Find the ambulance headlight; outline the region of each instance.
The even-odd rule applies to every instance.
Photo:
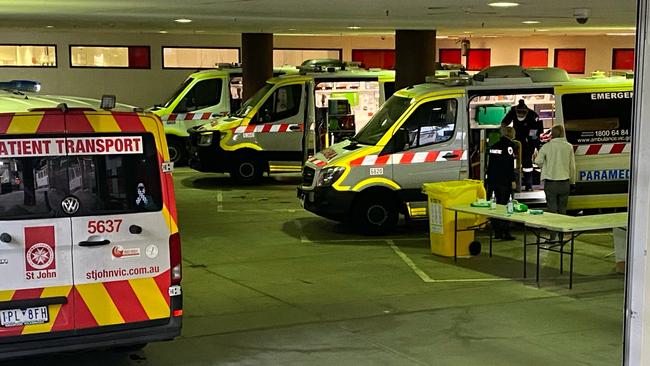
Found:
[[[201,146],[210,146],[212,143],[214,134],[212,133],[214,132],[209,132],[205,133],[201,133],[198,140],[198,145]]]
[[[333,167],[327,168],[322,170],[319,175],[317,186],[325,187],[330,186],[340,178],[345,171],[345,167]]]

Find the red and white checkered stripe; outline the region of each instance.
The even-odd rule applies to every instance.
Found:
[[[184,113],[164,115],[160,117],[162,121],[174,121],[203,120],[207,120],[212,117],[213,113],[209,112],[204,113]]]
[[[318,167],[322,167],[328,164],[327,163],[326,161],[323,161],[314,157],[312,157],[307,161],[317,166]]]
[[[256,125],[240,126],[235,129],[235,133],[239,134],[244,133],[271,133],[294,132],[298,132],[302,131],[302,125],[296,124],[259,124],[261,125]],[[294,128],[291,127],[298,127],[298,129]]]
[[[579,145],[574,145],[575,155],[605,155],[612,154],[629,153],[631,149],[631,144],[627,143],[616,143],[614,144],[601,144]]]
[[[370,155],[353,160],[350,164],[352,166],[369,166],[392,165],[399,165],[425,163],[431,163],[449,161],[454,161],[467,160],[467,151],[461,150],[452,150],[450,151],[440,151],[401,153],[381,156],[377,155]]]

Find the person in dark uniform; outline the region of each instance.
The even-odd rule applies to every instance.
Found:
[[[543,131],[543,125],[539,118],[538,114],[532,110],[528,108],[523,99],[521,99],[516,106],[511,108],[502,121],[501,126],[512,126],[515,130],[515,139],[521,143],[522,151],[521,161],[523,173],[523,180],[522,184],[527,192],[532,190],[533,181],[532,177],[533,173],[533,155],[540,146],[540,136]]]
[[[507,126],[501,126],[501,139],[492,145],[489,150],[487,173],[488,193],[488,200],[494,195],[498,204],[507,204],[513,190],[516,186],[515,177],[515,152],[517,149],[517,144],[512,141],[515,136],[515,129]],[[507,221],[493,220],[493,225],[496,239],[512,240],[516,239],[509,233],[509,226]]]

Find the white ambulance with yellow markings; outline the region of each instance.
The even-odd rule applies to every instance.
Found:
[[[164,124],[169,147],[171,160],[176,164],[183,163],[187,160],[187,153],[186,149],[188,134],[186,130],[204,124],[227,114],[236,112],[241,107],[243,87],[243,72],[241,66],[236,64],[222,64],[217,69],[203,70],[190,74],[170,97],[164,102],[149,109],[161,118]],[[294,67],[274,68],[273,74],[277,76],[285,74],[298,74],[298,69]]]
[[[203,172],[226,172],[238,182],[251,183],[258,181],[265,172],[300,171],[304,156],[309,147],[303,148],[304,126],[309,124],[313,131],[324,131],[309,139],[311,143],[327,143],[345,134],[353,135],[367,123],[394,88],[394,71],[354,69],[341,70],[333,68],[320,72],[304,72],[300,75],[286,75],[269,79],[265,86],[244,103],[238,112],[190,130],[189,166]]]
[[[0,279],[0,360],[52,352],[96,348],[144,345],[149,342],[173,339],[180,334],[182,310],[180,241],[169,157],[162,124],[156,115],[130,112],[116,112],[66,107],[38,108],[30,112],[0,113]]]
[[[408,216],[425,208],[426,197],[421,192],[423,183],[471,178],[485,180],[487,152],[491,143],[498,141],[501,118],[485,118],[487,109],[507,111],[521,100],[538,113],[546,130],[554,124],[562,124],[566,127],[568,141],[574,145],[578,172],[577,186],[569,201],[569,209],[601,208],[624,208],[627,203],[627,187],[629,176],[630,131],[633,82],[631,73],[608,77],[570,78],[564,70],[552,68],[528,69],[512,66],[488,68],[472,78],[431,79],[429,83],[413,86],[399,91],[387,101],[362,130],[349,140],[336,144],[314,155],[303,167],[303,179],[298,195],[306,209],[324,217],[340,221],[352,221],[366,233],[385,233],[395,226],[401,213]],[[517,192],[516,197],[524,200],[535,194],[544,199],[543,191],[533,192]],[[539,136],[543,131],[531,131],[531,135]]]

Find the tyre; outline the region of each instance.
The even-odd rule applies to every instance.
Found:
[[[374,192],[369,194],[364,195],[358,199],[353,208],[353,222],[357,224],[362,233],[369,235],[384,235],[392,231],[397,224],[399,218],[398,205],[392,195],[381,192]]]
[[[265,170],[263,162],[252,154],[242,154],[235,158],[230,170],[230,176],[236,181],[241,184],[251,184],[258,183],[261,179]]]
[[[482,247],[480,242],[475,240],[476,241],[472,241],[469,245],[469,252],[471,256],[476,256],[480,254],[481,252]]]
[[[174,163],[175,166],[182,166],[186,164],[187,158],[187,151],[185,145],[182,140],[176,137],[168,137],[168,148],[170,157],[170,161]]]

